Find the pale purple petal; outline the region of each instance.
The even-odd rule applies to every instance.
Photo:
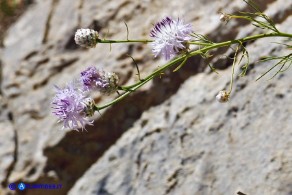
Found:
[[[161,21],[157,23],[151,31],[149,36],[154,38],[154,40],[151,44],[152,48],[152,51],[156,57],[159,55],[161,55],[167,60],[176,55],[181,50],[186,48],[185,43],[191,39],[190,33],[191,35],[192,31],[193,33],[191,24],[184,24],[183,21],[178,18],[177,20],[174,20],[169,17],[166,17]]]
[[[70,84],[63,88],[58,88],[60,87],[55,86],[56,90],[56,94],[52,102],[53,114],[59,118],[60,119],[58,120],[63,122],[63,128],[68,128],[78,130],[76,129],[80,128],[84,129],[85,125],[90,124],[93,122],[89,122],[85,114],[86,102],[88,102],[88,98],[86,98],[83,94],[83,92],[78,89],[74,83],[70,83]]]
[[[86,91],[93,90],[95,89],[103,93],[108,94],[112,93],[116,91],[118,86],[118,78],[116,74],[114,73],[106,72],[101,69],[97,70],[94,66],[90,66],[85,70],[81,72],[81,76],[80,78],[81,82],[83,85],[83,90]]]

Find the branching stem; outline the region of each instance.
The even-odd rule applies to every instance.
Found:
[[[204,43],[204,48],[189,52],[188,54],[183,54],[180,56],[167,63],[163,66],[159,68],[152,73],[144,79],[132,85],[128,86],[124,86],[118,87],[121,89],[125,91],[126,91],[118,97],[112,101],[102,106],[95,106],[95,110],[99,111],[100,110],[108,107],[120,101],[127,96],[133,92],[138,89],[149,81],[153,79],[154,77],[158,76],[167,69],[174,65],[179,63],[185,60],[185,58],[189,58],[208,51],[219,48],[233,45],[234,44],[242,43],[250,41],[268,37],[285,37],[292,38],[292,34],[290,34],[279,32],[274,32],[272,33],[260,34],[246,37],[244,38],[217,43],[210,44],[208,43]],[[146,43],[153,42],[150,40],[101,40],[98,42],[103,43],[120,43],[135,42]],[[193,44],[196,42],[191,42],[189,43]]]

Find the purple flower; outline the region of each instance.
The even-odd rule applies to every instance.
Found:
[[[80,79],[83,84],[83,90],[86,91],[96,89],[103,93],[109,94],[116,91],[118,86],[118,78],[116,74],[114,73],[106,72],[100,69],[98,71],[94,66],[90,66],[85,70],[81,72],[81,77]]]
[[[89,124],[89,126],[93,122],[89,122],[87,118],[86,112],[88,103],[93,101],[89,98],[87,98],[82,94],[84,93],[77,88],[75,83],[70,83],[64,88],[63,89],[56,86],[55,85],[56,90],[56,94],[52,102],[52,107],[54,110],[52,113],[56,115],[59,119],[59,121],[63,121],[64,123],[63,128],[68,128],[77,130],[78,128],[82,128],[82,130],[84,129],[85,125]]]
[[[82,84],[83,82],[83,87],[84,91],[88,91],[94,89],[96,87],[96,83],[99,79],[100,81],[101,76],[95,67],[91,66],[85,70],[81,72],[81,79],[80,77]]]
[[[186,48],[187,43],[191,38],[190,34],[193,32],[191,24],[184,24],[183,21],[178,18],[177,20],[174,20],[169,17],[166,17],[161,21],[157,23],[151,31],[149,36],[154,38],[154,40],[151,44],[152,48],[152,52],[154,53],[156,57],[161,54],[167,60],[176,55],[182,50]]]

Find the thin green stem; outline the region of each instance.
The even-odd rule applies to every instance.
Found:
[[[176,64],[182,60],[187,56],[185,55],[182,56],[177,58],[171,61],[158,69],[144,79],[140,81],[133,85],[131,85],[131,88],[127,87],[119,87],[122,89],[127,91],[120,96],[111,102],[109,102],[109,103],[99,107],[97,106],[95,106],[95,110],[100,110],[110,106],[116,103],[121,100],[125,97],[129,95],[132,92],[136,90],[145,84],[149,81],[153,79],[154,77],[158,75],[166,69],[175,64]]]
[[[149,81],[153,79],[155,77],[160,75],[163,71],[176,64],[184,60],[186,57],[189,58],[196,55],[215,49],[222,47],[230,46],[231,45],[259,39],[267,37],[287,37],[292,38],[292,34],[290,34],[279,32],[275,32],[273,33],[261,34],[250,36],[243,38],[240,39],[227,41],[219,43],[213,43],[212,45],[204,47],[204,48],[193,51],[178,57],[167,63],[163,66],[156,70],[144,79],[132,85],[128,86],[124,86],[118,87],[121,89],[127,91],[121,95],[114,100],[104,105],[99,107],[95,106],[96,111],[103,109],[112,105],[123,99],[123,98],[127,96],[132,92],[138,89]],[[129,40],[127,41],[121,41],[124,42],[143,42],[147,43],[152,41],[144,40]],[[120,41],[103,40],[105,44],[106,43],[119,43]]]
[[[101,110],[114,104],[120,101],[125,97],[127,96],[134,91],[139,88],[143,85],[146,84],[146,83],[154,78],[154,75],[150,76],[152,77],[148,77],[148,79],[146,79],[141,82],[139,82],[139,84],[135,87],[133,87],[133,89],[126,92],[121,95],[111,102],[109,102],[109,103],[99,107],[97,106],[95,106],[95,109],[96,111]]]
[[[116,43],[146,43],[153,42],[153,40],[112,40],[100,39],[99,38],[98,43],[111,43],[109,44]]]
[[[195,41],[189,41],[191,42],[187,42],[190,44],[204,46],[209,46],[213,44],[211,43],[207,43]]]
[[[246,19],[250,21],[252,21],[251,18],[244,16],[233,15],[229,15],[230,18],[242,19]]]
[[[287,37],[292,38],[292,34],[289,34],[280,32],[278,33],[273,33],[261,34],[250,36],[244,38],[233,40],[223,42],[219,43],[214,43],[213,45],[209,46],[206,47],[199,50],[196,50],[192,52],[190,52],[190,56],[194,56],[199,54],[200,53],[208,51],[214,49],[222,47],[228,46],[241,42],[243,43],[244,42],[250,41],[267,37]]]
[[[241,43],[239,43],[236,49],[233,60],[232,69],[231,79],[229,93],[228,91],[229,95],[230,95],[232,91],[233,83],[234,79],[234,75],[236,60],[237,54]]]

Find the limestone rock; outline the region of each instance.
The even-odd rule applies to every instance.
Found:
[[[232,20],[226,25],[219,22],[219,11],[233,12],[238,11],[246,11],[247,7],[241,0],[232,1],[226,0],[217,1],[205,0],[194,1],[186,0],[175,1],[133,0],[107,1],[36,0],[8,31],[4,41],[5,48],[1,49],[1,97],[6,101],[0,113],[0,149],[0,180],[2,184],[2,190],[7,190],[7,182],[46,183],[63,183],[62,190],[53,192],[57,194],[87,194],[235,194],[237,190],[250,194],[292,194],[291,139],[291,84],[291,69],[270,81],[264,78],[258,82],[254,82],[257,77],[274,63],[253,64],[263,56],[270,55],[284,55],[284,47],[266,42],[279,42],[283,39],[266,39],[247,44],[252,64],[247,76],[243,78],[236,78],[233,92],[229,103],[222,105],[215,101],[215,96],[219,91],[228,87],[231,71],[230,62],[221,56],[233,54],[232,50],[215,51],[210,62],[220,70],[220,74],[210,73],[205,61],[198,57],[194,57],[178,72],[166,71],[164,77],[155,79],[149,84],[117,104],[94,117],[94,126],[87,128],[89,132],[59,131],[61,127],[51,113],[50,104],[54,91],[53,85],[63,86],[74,78],[87,66],[94,65],[116,73],[120,76],[121,84],[132,84],[136,79],[136,70],[127,54],[133,56],[138,63],[143,77],[164,63],[163,59],[154,59],[149,46],[142,44],[117,44],[112,46],[99,44],[95,49],[83,49],[74,44],[74,33],[77,28],[93,28],[99,32],[100,36],[112,39],[123,39],[127,37],[125,21],[129,28],[129,38],[147,38],[153,23],[166,15],[178,16],[193,24],[197,33],[208,35],[211,40],[219,42],[233,38],[246,36],[257,32],[253,26],[240,20]],[[262,9],[275,20],[280,30],[291,33],[291,2],[283,0],[273,1],[259,0]],[[102,96],[98,94],[92,94],[99,106],[109,101],[115,96]],[[52,193],[52,191],[43,191],[43,195]],[[38,194],[36,190],[28,194]]]
[[[215,96],[217,92],[226,86],[230,72],[230,68],[220,72],[219,76],[214,74],[208,75],[202,73],[190,78],[181,86],[180,90],[164,103],[145,112],[132,128],[127,131],[115,145],[111,147],[99,161],[90,168],[71,190],[69,194],[78,194],[82,192],[89,194],[207,194],[235,194],[239,191],[249,194],[291,194],[292,167],[291,130],[292,122],[291,118],[292,108],[290,102],[292,97],[291,70],[268,82],[264,79],[259,82],[255,82],[255,78],[274,63],[264,63],[257,67],[254,67],[247,77],[237,79],[235,83],[235,91],[229,103],[221,104],[215,101]],[[252,53],[259,52],[261,48],[257,46]]]
[[[291,69],[271,80],[267,81],[270,75],[255,83],[256,78],[275,64],[271,62],[257,64],[250,68],[248,76],[236,79],[233,93],[230,102],[226,104],[220,104],[215,101],[215,96],[219,91],[228,87],[231,68],[220,71],[220,75],[202,73],[189,78],[171,98],[163,103],[143,113],[142,117],[119,140],[115,145],[111,147],[99,161],[91,167],[68,193],[73,195],[83,192],[90,194],[218,194],[235,194],[239,191],[249,194],[292,194],[292,177],[291,132],[292,122],[291,117],[292,111],[291,100],[292,96]],[[267,48],[266,43],[281,40],[269,39],[256,41],[247,46],[253,64],[263,56],[270,55],[286,55],[285,50],[282,46],[273,45]],[[291,31],[292,16],[279,23],[279,28],[285,31]],[[277,2],[269,6],[267,12],[272,12],[279,3]],[[251,27],[245,30],[238,27],[239,31],[249,34]],[[236,75],[241,72],[237,68]],[[215,58],[213,63],[218,63]]]

